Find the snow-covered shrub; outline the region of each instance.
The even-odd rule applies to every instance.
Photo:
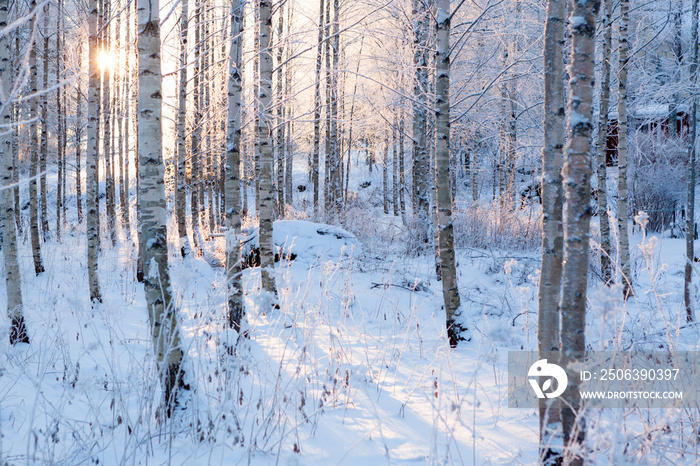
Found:
[[[684,139],[667,137],[658,134],[639,131],[631,140],[630,153],[634,167],[632,178],[630,212],[645,211],[649,216],[649,222],[647,227],[648,231],[662,231],[668,228],[674,220],[674,212],[684,204],[687,163],[687,143]]]
[[[453,221],[456,248],[472,247],[479,248],[495,248],[522,251],[534,250],[541,246],[542,237],[541,218],[541,211],[535,207],[529,207],[509,212],[504,209],[499,211],[498,207],[492,204],[475,204],[463,209],[459,208],[453,210]]]

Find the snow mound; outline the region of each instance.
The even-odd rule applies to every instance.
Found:
[[[332,259],[358,253],[361,249],[359,241],[355,235],[339,227],[299,220],[283,220],[273,222],[273,241],[278,251],[282,251],[282,256],[300,259],[307,259],[314,260],[321,257]],[[245,230],[248,237],[245,241],[246,253],[259,247],[258,227]]]

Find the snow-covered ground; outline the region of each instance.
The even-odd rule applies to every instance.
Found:
[[[200,258],[172,256],[171,264],[191,390],[181,408],[168,420],[160,408],[160,393],[151,346],[143,289],[135,280],[135,250],[122,233],[114,249],[106,244],[99,263],[104,303],[93,307],[88,304],[85,235],[75,228],[64,233],[62,243],[51,239],[42,248],[47,272],[34,278],[28,243],[20,249],[26,315],[32,345],[9,346],[7,318],[0,318],[0,464],[297,464],[301,465],[466,464],[536,464],[538,459],[538,422],[535,410],[507,408],[507,351],[536,349],[538,251],[459,248],[459,281],[463,314],[474,338],[450,350],[445,337],[441,283],[436,281],[432,254],[406,255],[406,227],[376,206],[343,222],[356,237],[331,229],[323,249],[317,246],[318,224],[287,222],[298,259],[276,265],[281,310],[260,309],[259,270],[247,268],[244,277],[250,339],[236,345],[234,355],[226,352],[236,336],[225,328],[225,283],[220,261],[224,238],[214,237]],[[624,303],[619,288],[603,289],[592,275],[587,338],[590,349],[658,349],[699,350],[700,330],[685,323],[682,299],[684,240],[643,235],[638,229],[633,236],[635,297]],[[590,410],[587,446],[592,464],[698,464],[699,410],[656,410]],[[5,307],[4,286],[0,293],[0,309]]]

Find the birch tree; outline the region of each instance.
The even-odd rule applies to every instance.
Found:
[[[260,109],[257,132],[257,139],[259,143],[260,158],[259,201],[259,247],[260,251],[262,287],[276,306],[277,294],[274,276],[274,246],[272,238],[274,208],[273,179],[273,157],[271,141],[271,128],[274,121],[271,110],[272,96],[272,50],[270,46],[270,37],[272,24],[270,0],[260,0],[259,7],[260,29],[260,61],[259,100]]]
[[[562,408],[562,419],[565,443],[568,451],[564,459],[574,465],[583,465],[583,459],[581,455],[586,429],[579,393],[580,375],[570,364],[575,361],[582,361],[585,348],[585,322],[589,257],[591,173],[594,152],[590,144],[593,127],[593,91],[595,79],[595,42],[596,20],[601,0],[580,0],[573,3],[573,10],[568,24],[571,35],[571,56],[569,74],[570,95],[569,99],[568,141],[564,154],[563,184],[565,188],[564,225],[564,258],[562,270],[562,293],[560,305],[562,319],[561,334],[563,365],[567,371],[569,386],[565,393]]]
[[[44,91],[41,93],[40,114],[41,130],[39,160],[39,177],[40,215],[41,235],[45,242],[49,234],[47,200],[47,179],[46,175],[47,171],[48,147],[48,92],[45,90],[48,89],[49,63],[49,4],[45,3],[43,10],[43,26],[42,30],[43,40],[43,64],[42,71],[43,87]]]
[[[625,299],[631,294],[631,269],[629,249],[628,218],[627,162],[628,154],[628,140],[627,133],[628,129],[627,118],[627,88],[629,59],[628,46],[629,0],[620,0],[621,15],[619,22],[619,70],[618,79],[619,83],[618,92],[618,222],[619,256],[623,287],[623,294]]]
[[[97,168],[98,156],[98,128],[99,120],[98,107],[100,91],[100,82],[98,60],[99,49],[98,44],[98,7],[97,0],[90,0],[89,7],[88,28],[89,32],[88,97],[88,119],[87,132],[88,142],[86,166],[87,181],[86,192],[87,257],[89,288],[91,302],[102,302],[102,298],[98,278],[98,256],[100,248],[100,239],[98,187],[98,172]]]
[[[543,220],[542,249],[542,261],[538,297],[538,347],[540,352],[559,351],[559,328],[560,320],[558,307],[561,289],[561,281],[563,250],[563,237],[562,216],[563,194],[561,173],[563,162],[563,149],[565,142],[565,109],[566,103],[564,81],[564,33],[566,10],[566,0],[548,0],[545,30],[544,69],[544,134],[542,188]],[[553,436],[560,431],[557,406],[552,402],[546,403],[542,401],[539,408],[541,459],[546,460],[554,453],[550,450]]]
[[[12,97],[13,87],[11,81],[11,36],[7,33],[8,21],[8,0],[0,0],[0,31],[4,32],[0,38],[0,82],[2,86],[0,90],[0,117],[3,127],[0,137],[0,162],[2,170],[2,189],[0,193],[0,226],[2,233],[2,247],[5,265],[7,300],[7,313],[11,323],[9,339],[12,345],[19,343],[30,343],[23,313],[23,306],[15,221],[14,193],[12,189],[14,168],[12,145],[13,133],[10,129],[12,121]]]
[[[419,242],[428,243],[428,227],[430,220],[429,210],[428,183],[429,161],[427,147],[427,117],[425,109],[427,104],[426,89],[428,83],[427,42],[428,41],[427,8],[422,0],[413,0],[413,10],[412,14],[414,25],[414,65],[415,69],[414,88],[413,120],[413,212],[419,227]]]
[[[691,112],[689,141],[690,139],[688,179],[685,235],[686,239],[686,260],[684,272],[684,299],[686,314],[686,322],[694,322],[694,315],[692,293],[692,285],[693,265],[695,260],[694,249],[695,232],[694,227],[695,192],[696,176],[697,126],[697,97],[694,95]],[[691,42],[693,49],[693,60],[690,67],[690,72],[693,83],[697,86],[697,69],[700,56],[700,45],[698,41],[698,0],[693,0],[692,9],[692,37]]]
[[[102,81],[101,94],[102,102],[101,106],[102,114],[102,133],[103,155],[105,162],[105,205],[106,209],[105,222],[108,235],[112,244],[116,245],[115,217],[115,188],[113,171],[112,140],[111,125],[112,127],[112,116],[111,93],[112,67],[106,63],[102,70]],[[103,12],[102,37],[102,45],[103,53],[111,48],[111,36],[110,32],[112,23],[110,20],[111,0],[102,0]]]
[[[172,293],[168,264],[167,232],[166,228],[167,214],[164,184],[164,170],[162,152],[162,128],[161,124],[162,102],[161,47],[159,8],[159,0],[138,0],[138,59],[139,81],[138,116],[138,143],[140,188],[139,207],[141,214],[140,236],[144,267],[144,285],[157,366],[163,388],[168,414],[175,403],[177,390],[185,388],[182,364],[183,356]]]
[[[602,66],[601,75],[600,111],[598,125],[597,152],[597,190],[598,214],[600,225],[601,243],[600,250],[601,272],[604,283],[608,284],[612,279],[612,270],[610,236],[610,229],[608,215],[606,182],[607,184],[607,166],[606,161],[609,105],[610,97],[610,88],[612,33],[612,0],[605,0],[604,6],[605,10],[604,22]]]
[[[242,284],[241,254],[240,175],[241,122],[242,114],[241,110],[243,37],[243,18],[244,4],[239,0],[233,0],[231,7],[231,42],[228,87],[228,107],[227,150],[225,196],[226,223],[228,228],[226,236],[226,264],[228,291],[228,320],[230,328],[240,331],[244,315],[244,304]]]
[[[437,69],[435,122],[436,130],[436,158],[438,227],[439,249],[444,305],[446,313],[446,326],[450,347],[456,347],[459,341],[468,340],[467,330],[458,321],[460,314],[460,300],[457,277],[452,219],[452,195],[450,169],[450,101],[449,96],[450,74],[450,0],[437,0],[437,50],[436,65]]]
[[[37,27],[39,12],[38,12],[36,0],[32,0],[31,5],[32,14],[31,31],[31,38],[28,45],[29,49],[30,86],[29,93],[33,96],[30,100],[29,106],[30,120],[30,150],[31,154],[30,167],[29,195],[30,197],[30,233],[34,266],[35,274],[40,274],[44,272],[44,268],[41,255],[39,228],[38,195],[37,188],[37,181],[39,161],[39,140],[37,120],[39,116],[38,109],[37,84],[37,62],[36,45]]]
[[[188,27],[189,23],[188,18],[188,0],[182,0],[181,5],[180,30],[180,56],[178,117],[177,126],[177,161],[178,165],[176,198],[177,196],[177,215],[178,235],[180,242],[180,252],[184,258],[189,252],[189,242],[187,237],[186,218],[187,193],[186,186],[186,161],[187,157],[186,144],[187,75],[187,43]]]

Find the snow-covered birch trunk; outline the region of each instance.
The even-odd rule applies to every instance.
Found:
[[[177,187],[176,194],[178,235],[181,256],[185,257],[190,252],[189,241],[187,236],[186,217],[187,193],[186,174],[187,155],[186,146],[187,74],[187,41],[189,20],[188,19],[188,0],[182,0],[181,5],[180,28],[180,60],[178,106],[177,135]]]
[[[198,250],[202,247],[202,242],[200,228],[200,210],[202,203],[200,199],[202,169],[201,156],[201,144],[202,104],[201,99],[202,95],[200,83],[201,79],[201,13],[202,7],[201,0],[195,0],[195,11],[194,15],[195,25],[194,32],[195,40],[194,47],[193,94],[194,116],[190,139],[190,208],[192,236],[194,248]]]
[[[123,211],[124,228],[127,233],[127,237],[130,237],[130,214],[131,210],[130,191],[130,155],[131,151],[130,138],[132,126],[132,102],[131,98],[132,94],[132,76],[130,64],[132,53],[132,47],[128,46],[125,52],[125,69],[123,85],[124,107],[124,144],[125,150],[124,159],[122,192],[124,192]],[[131,44],[132,23],[131,7],[126,7],[125,35],[127,44]]]
[[[697,140],[697,96],[694,96],[690,118],[690,136],[688,179],[685,235],[686,239],[686,260],[684,272],[684,301],[686,313],[686,322],[694,321],[693,299],[692,286],[693,265],[695,261],[694,249],[695,231],[695,217],[694,213],[695,205],[695,197]],[[692,37],[691,42],[693,49],[693,58],[690,68],[691,78],[695,88],[697,84],[697,71],[700,54],[698,39],[698,12],[699,0],[693,0],[692,9]]]
[[[563,163],[563,151],[566,135],[565,125],[566,103],[564,80],[564,35],[566,8],[566,0],[549,0],[545,28],[544,71],[544,113],[544,137],[542,185],[543,227],[542,261],[538,295],[538,347],[541,352],[558,351],[560,346],[559,337],[560,327],[559,305],[561,282],[563,250],[563,234],[562,217],[563,193],[561,172]],[[540,458],[544,461],[561,453],[554,450],[558,445],[553,441],[560,432],[559,407],[555,400],[541,402],[539,408],[540,432]]]
[[[112,245],[116,245],[115,216],[115,189],[113,164],[112,139],[112,133],[111,129],[113,120],[111,100],[111,89],[112,71],[111,67],[107,66],[102,70],[102,104],[101,108],[102,112],[102,133],[103,155],[105,162],[105,205],[106,209],[105,222],[107,233]],[[103,51],[109,50],[111,46],[110,21],[111,0],[103,0],[104,12],[102,30],[102,45]]]
[[[626,300],[632,292],[632,280],[629,248],[628,215],[627,162],[628,151],[627,96],[627,80],[629,62],[628,37],[629,15],[629,0],[620,0],[621,15],[619,22],[619,71],[618,78],[619,82],[618,97],[618,222],[619,256],[621,271],[621,281],[623,285],[623,294]]]
[[[601,76],[600,111],[598,125],[597,154],[597,191],[598,215],[600,224],[601,244],[600,256],[601,264],[601,273],[604,283],[609,284],[613,278],[612,273],[610,230],[608,215],[606,182],[607,178],[606,160],[608,119],[610,95],[610,83],[612,35],[612,0],[605,0],[604,7],[605,8],[602,65]]]
[[[161,53],[159,7],[158,0],[138,0],[138,66],[139,76],[138,121],[138,142],[140,189],[139,206],[141,213],[140,236],[144,267],[144,285],[157,366],[163,387],[168,414],[175,403],[177,390],[185,387],[182,364],[183,356],[172,293],[168,263],[167,230],[167,214],[164,184],[164,171],[162,151],[162,128],[161,124],[162,96]]]
[[[285,119],[286,115],[285,110],[286,104],[285,100],[284,77],[284,54],[285,48],[282,39],[284,32],[284,3],[282,3],[277,12],[278,17],[276,39],[277,45],[277,52],[276,61],[277,65],[276,84],[276,138],[275,142],[277,186],[277,218],[284,218],[285,206],[284,192],[285,192],[284,180],[285,160],[287,155],[285,152]]]
[[[452,192],[450,184],[450,103],[449,95],[450,79],[450,0],[437,0],[437,9],[436,103],[435,120],[436,144],[437,206],[439,249],[444,305],[446,313],[446,326],[450,347],[456,347],[459,341],[469,340],[468,330],[459,323],[460,311],[460,299],[457,279],[452,218]]]
[[[318,41],[316,59],[316,67],[314,89],[314,131],[313,150],[311,164],[311,182],[313,186],[313,205],[314,215],[318,214],[320,200],[319,187],[320,151],[321,117],[321,72],[323,52],[324,22],[324,15],[325,9],[324,0],[319,0],[319,14]]]
[[[564,257],[562,271],[562,295],[560,303],[561,317],[562,366],[566,368],[569,382],[562,405],[562,419],[566,448],[564,454],[565,464],[582,465],[584,460],[583,445],[586,429],[578,388],[580,383],[580,373],[572,367],[573,362],[582,361],[585,348],[585,328],[591,208],[590,204],[592,167],[594,152],[590,144],[593,127],[593,93],[595,78],[595,42],[596,20],[601,0],[580,0],[574,3],[572,14],[569,20],[569,28],[572,38],[571,58],[569,68],[570,88],[569,103],[568,142],[564,151],[565,159],[562,182],[565,187],[564,224]]]
[[[102,302],[98,276],[98,257],[100,249],[100,238],[98,188],[98,123],[99,119],[98,108],[98,102],[100,90],[100,80],[98,62],[99,49],[98,44],[98,7],[97,0],[90,0],[89,7],[89,19],[88,23],[89,35],[88,94],[88,114],[87,137],[88,138],[86,168],[86,210],[87,244],[87,258],[90,298],[92,302]]]
[[[244,4],[239,0],[233,0],[231,7],[231,42],[228,87],[228,109],[227,150],[225,192],[225,206],[227,231],[226,236],[226,264],[228,291],[228,317],[229,327],[240,332],[244,316],[244,304],[242,282],[241,254],[240,181],[240,164],[241,130],[242,115],[241,107],[243,42],[243,18]]]
[[[427,244],[430,219],[429,192],[428,194],[430,161],[427,146],[427,114],[426,110],[427,102],[428,68],[427,58],[428,36],[427,6],[420,0],[413,0],[413,9],[412,13],[414,40],[414,89],[412,137],[413,141],[413,194],[412,199],[414,219],[418,228],[418,242]]]
[[[38,195],[37,186],[37,181],[39,162],[39,140],[37,120],[39,116],[38,111],[38,104],[36,95],[37,91],[37,66],[36,39],[38,32],[38,19],[39,15],[36,0],[32,0],[30,7],[32,11],[31,32],[31,37],[28,46],[30,50],[29,55],[30,80],[29,93],[34,96],[30,100],[29,105],[30,131],[30,150],[31,154],[30,167],[29,195],[30,199],[30,234],[35,274],[40,274],[44,272],[44,268],[42,262],[39,229]]]
[[[9,339],[12,345],[19,343],[30,343],[23,313],[23,305],[16,233],[14,215],[14,194],[12,189],[14,168],[12,155],[12,147],[13,131],[10,130],[13,110],[12,100],[11,67],[11,36],[6,31],[8,18],[8,0],[0,0],[0,31],[5,32],[0,38],[0,82],[2,86],[0,90],[0,119],[4,127],[0,135],[0,156],[2,187],[0,194],[0,226],[3,238],[2,247],[5,264],[7,303],[7,313],[11,323]]]
[[[75,99],[76,103],[76,116],[74,130],[75,138],[76,142],[75,147],[75,175],[76,197],[76,203],[78,223],[82,223],[83,219],[82,184],[82,170],[81,168],[82,156],[81,152],[83,135],[82,106],[82,79],[78,78],[76,85]],[[78,68],[82,69],[82,44],[78,44],[78,49],[77,58]]]
[[[47,179],[46,175],[47,171],[48,149],[48,92],[43,92],[41,96],[41,131],[39,160],[40,180],[40,210],[41,232],[44,243],[49,234],[47,199]],[[42,69],[43,89],[48,89],[49,61],[49,4],[45,3],[43,10],[43,26],[42,30],[43,38],[43,65]]]
[[[62,102],[64,89],[58,88],[56,94],[56,108],[58,124],[57,135],[57,183],[56,206],[56,237],[60,242],[62,222],[62,214],[64,202],[64,192],[63,187],[64,177],[65,137],[64,114]],[[60,51],[62,46],[61,41],[63,33],[61,26],[62,13],[63,9],[62,1],[58,0],[57,4],[56,27],[56,50]],[[55,72],[56,83],[61,82],[61,71],[62,65],[61,54],[57,52]]]
[[[260,109],[257,136],[259,143],[260,153],[259,206],[259,246],[260,250],[262,287],[276,307],[277,294],[274,275],[274,246],[272,237],[273,227],[273,208],[274,200],[272,170],[273,157],[271,142],[271,129],[273,121],[271,110],[272,94],[272,51],[270,47],[271,19],[271,0],[260,0],[259,10],[260,24],[260,72],[259,101]]]

